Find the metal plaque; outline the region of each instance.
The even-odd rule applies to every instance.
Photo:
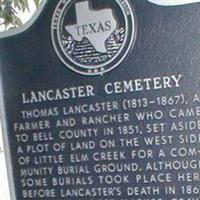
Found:
[[[32,20],[17,30],[11,30],[0,34],[1,106],[1,115],[11,195],[13,200],[43,199],[50,200],[200,200],[200,74],[200,2],[193,0],[180,1],[157,0],[44,0]]]

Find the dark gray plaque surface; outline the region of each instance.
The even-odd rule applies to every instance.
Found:
[[[4,131],[4,140],[6,145],[8,170],[12,195],[12,199],[82,200],[183,200],[200,199],[200,66],[200,3],[170,7],[166,7],[153,4],[145,0],[124,1],[116,0],[76,0],[68,1],[49,0],[43,2],[33,21],[17,32],[12,30],[5,34],[0,35],[1,103],[1,115]]]

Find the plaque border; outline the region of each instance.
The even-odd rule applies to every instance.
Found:
[[[3,90],[2,77],[0,77],[0,95],[1,93],[0,105],[1,123],[1,129],[3,138],[3,142],[5,155],[6,167],[8,182],[10,196],[11,200],[17,200],[16,194],[15,190],[16,191],[14,179],[12,167],[11,151],[10,150],[9,140],[7,128],[6,117],[4,103],[4,95]]]
[[[0,92],[1,96],[0,101],[0,105],[1,125],[1,129],[3,137],[3,143],[5,151],[6,171],[7,171],[8,183],[10,198],[10,200],[17,200],[16,191],[12,166],[11,151],[10,152],[9,138],[7,129],[6,114],[4,104],[4,95],[3,88],[2,77],[0,77]],[[15,29],[11,29],[7,31],[3,32],[0,32],[0,39],[2,39],[10,37],[21,34],[28,30],[35,22],[43,11],[47,4],[49,0],[42,0],[41,3],[36,11],[27,23],[20,27]],[[0,63],[1,65],[1,60]]]

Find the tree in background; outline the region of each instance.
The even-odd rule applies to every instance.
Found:
[[[4,25],[5,27],[5,29],[12,28],[14,28],[18,27],[22,25],[22,23],[21,19],[17,16],[18,14],[18,12],[22,12],[29,11],[29,4],[30,0],[0,0],[0,25]],[[33,0],[36,5],[37,7],[41,1],[42,0]]]

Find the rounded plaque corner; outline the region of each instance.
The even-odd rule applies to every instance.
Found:
[[[30,28],[35,22],[39,17],[42,12],[48,1],[49,0],[42,0],[42,1],[38,8],[30,19],[23,25],[21,27],[8,30],[9,31],[0,32],[0,39],[6,38],[8,37],[15,36],[24,32]]]

